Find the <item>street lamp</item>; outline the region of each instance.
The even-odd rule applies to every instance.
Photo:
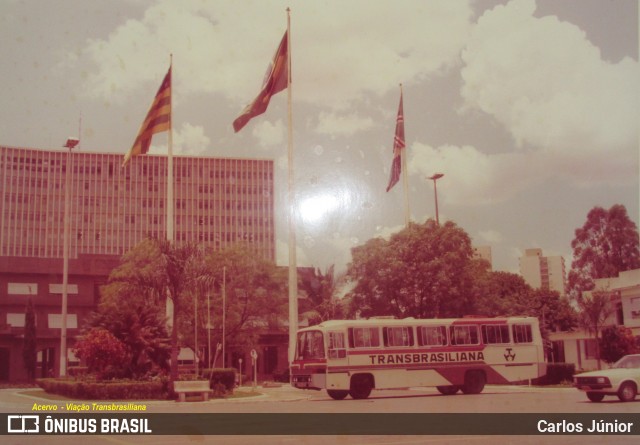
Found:
[[[65,196],[64,211],[63,234],[63,278],[62,301],[61,326],[60,351],[60,377],[66,377],[67,359],[67,313],[69,261],[69,229],[70,224],[69,220],[70,206],[70,179],[72,164],[71,150],[79,144],[79,139],[71,137],[69,137],[63,147],[68,148],[65,173]]]
[[[434,186],[435,205],[436,221],[437,225],[439,225],[438,201],[437,194],[437,188],[436,181],[444,176],[445,175],[441,173],[437,173],[432,176],[428,177],[427,179],[433,180]]]

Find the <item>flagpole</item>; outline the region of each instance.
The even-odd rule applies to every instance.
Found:
[[[288,219],[289,231],[289,337],[289,363],[293,361],[295,349],[295,343],[298,326],[297,276],[296,240],[295,233],[295,200],[293,158],[293,134],[292,115],[291,54],[290,10],[291,8],[287,8],[287,70],[288,112],[288,185],[289,215]]]
[[[406,156],[406,152],[407,150],[405,141],[405,147],[401,149],[400,153],[401,157],[401,162],[402,166],[401,168],[403,179],[404,210],[405,222],[405,226],[408,227],[410,220],[409,195],[408,197],[408,174]],[[403,97],[402,82],[398,85],[400,86],[401,98]],[[403,116],[404,121],[404,110],[402,110]]]
[[[173,112],[169,113],[168,153],[167,172],[167,203],[166,238],[171,244],[174,240],[174,201],[173,168],[173,142],[172,119]],[[172,69],[172,54],[170,54],[170,62],[171,78],[173,76]],[[170,96],[170,109],[172,110],[172,102],[173,90]],[[173,77],[171,83],[173,84]]]

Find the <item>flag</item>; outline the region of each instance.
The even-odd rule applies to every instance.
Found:
[[[147,153],[150,145],[153,134],[170,130],[171,126],[171,65],[153,101],[145,119],[140,128],[134,144],[125,156],[123,163],[123,167],[127,164],[131,157]]]
[[[400,177],[402,167],[401,164],[402,151],[405,147],[403,101],[402,92],[401,92],[395,132],[393,151],[393,158],[390,177],[386,191],[388,192],[398,181]]]
[[[288,87],[288,36],[286,31],[276,52],[272,61],[267,70],[261,91],[251,104],[247,105],[240,115],[234,120],[233,125],[235,132],[239,132],[248,122],[251,119],[265,112],[272,96]]]

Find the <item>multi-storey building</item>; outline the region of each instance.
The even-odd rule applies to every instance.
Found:
[[[565,295],[566,273],[564,259],[560,256],[555,256],[549,257],[543,256],[541,249],[526,249],[524,256],[520,257],[520,274],[529,285],[534,288],[557,291],[561,295]]]
[[[134,158],[127,167],[121,167],[122,154],[72,153],[70,228],[70,257],[75,258],[80,254],[121,255],[146,237],[164,238],[166,234],[167,181],[167,157],[147,156]],[[175,241],[180,242],[197,242],[219,249],[241,240],[250,241],[257,254],[267,259],[275,259],[273,160],[207,158],[201,157],[174,157]],[[0,147],[0,189],[2,193],[0,204],[0,256],[62,258],[66,162],[67,152]]]
[[[67,165],[68,152],[0,146],[0,380],[16,380],[24,375],[22,364],[22,340],[27,301],[31,298],[36,308],[40,375],[57,373],[58,367],[60,328],[65,188],[67,172],[70,180],[70,251],[68,305],[69,348],[73,347],[73,339],[98,301],[100,284],[105,283],[111,270],[118,262],[119,257],[147,237],[165,238],[167,229],[167,157],[147,155],[135,158],[125,167],[121,167],[123,156],[119,154],[76,152],[71,154],[71,163]],[[192,157],[174,157],[174,238],[177,243],[193,242],[215,249],[222,249],[240,241],[247,241],[257,256],[275,261],[274,194],[274,162],[269,160]]]

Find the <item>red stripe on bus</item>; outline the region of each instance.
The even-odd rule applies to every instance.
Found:
[[[486,350],[486,345],[482,344],[477,345],[447,346],[423,348],[418,349],[414,348],[392,349],[352,349],[347,351],[347,355],[396,354],[427,353],[456,352],[477,352]]]

